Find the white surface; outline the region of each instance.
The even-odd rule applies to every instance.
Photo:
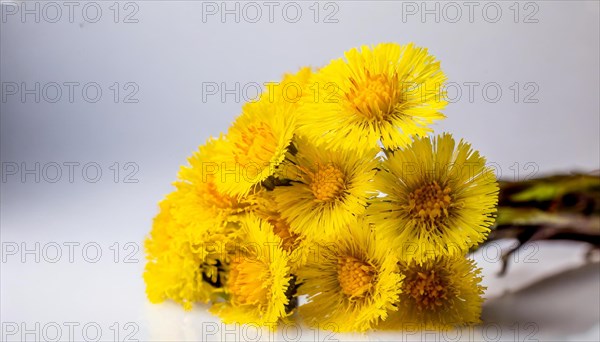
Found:
[[[504,12],[498,23],[488,23],[478,10],[470,24],[466,11],[459,23],[435,22],[430,14],[423,23],[417,15],[401,20],[405,3],[386,1],[336,1],[338,23],[314,23],[309,2],[298,2],[304,13],[297,23],[286,23],[279,13],[273,24],[264,19],[255,24],[211,17],[202,23],[202,3],[187,1],[138,1],[137,24],[114,23],[111,1],[97,2],[104,12],[98,23],[86,23],[78,9],[71,24],[65,11],[59,23],[33,22],[30,14],[24,22],[17,16],[7,16],[0,24],[0,81],[31,84],[55,82],[99,83],[104,93],[100,102],[88,103],[78,96],[72,104],[64,96],[58,103],[22,101],[16,95],[0,103],[1,161],[26,165],[73,162],[98,164],[103,172],[98,183],[87,183],[80,173],[69,183],[66,166],[58,183],[35,182],[31,174],[22,182],[18,173],[1,182],[0,237],[5,255],[12,244],[34,248],[39,241],[39,264],[31,253],[21,262],[22,249],[1,262],[0,312],[3,332],[17,324],[20,330],[9,338],[33,340],[36,335],[21,335],[39,321],[42,337],[52,339],[55,323],[60,326],[63,340],[69,339],[68,322],[74,322],[74,340],[82,340],[83,326],[90,321],[87,337],[94,338],[94,327],[101,328],[102,340],[123,340],[129,332],[138,340],[188,340],[253,339],[252,331],[228,330],[200,307],[188,314],[172,303],[151,306],[145,298],[142,278],[143,252],[139,250],[131,256],[140,262],[124,263],[124,258],[135,249],[123,249],[129,241],[138,247],[147,233],[159,199],[169,191],[179,165],[206,138],[226,129],[242,105],[230,95],[224,103],[216,96],[202,100],[202,82],[226,82],[228,86],[277,80],[281,74],[304,65],[321,66],[351,47],[387,41],[427,46],[440,60],[451,82],[461,84],[463,97],[446,108],[447,119],[434,126],[436,132],[449,131],[468,140],[501,170],[503,178],[528,177],[533,170],[539,173],[574,169],[591,170],[600,168],[599,1],[534,1],[538,23],[522,23],[531,7],[520,6],[519,23],[514,22],[513,2],[496,2]],[[596,264],[498,300],[490,300],[484,308],[485,326],[458,335],[463,340],[495,340],[494,330],[500,325],[501,340],[525,340],[534,322],[538,340],[599,340],[600,281]],[[539,245],[538,264],[515,262],[504,279],[494,278],[499,265],[492,256],[476,256],[485,271],[489,298],[534,281],[561,267],[572,268],[582,264],[583,247],[556,243]],[[444,335],[378,334],[332,336],[340,340],[444,340]],[[504,95],[496,104],[484,100],[479,89],[471,103],[464,82],[499,83]],[[137,103],[113,103],[110,87],[114,82],[138,84]],[[527,89],[522,89],[516,103],[510,85],[533,82],[538,85],[537,103],[522,103]],[[82,246],[96,242],[103,252],[100,261],[93,264],[82,257]],[[138,165],[137,183],[122,182],[131,169],[122,169],[127,161]],[[302,340],[326,340],[330,335],[304,329]],[[54,257],[54,243],[61,246],[62,258],[54,264],[46,261]],[[119,161],[120,173],[116,184],[110,166]],[[76,242],[72,264],[65,243]],[[119,242],[118,262],[114,262],[114,243]],[[128,12],[121,2],[120,22]],[[294,329],[283,337],[294,340]],[[2,0],[2,10],[12,6]],[[92,248],[85,257],[95,257]],[[486,3],[477,2],[480,10]]]

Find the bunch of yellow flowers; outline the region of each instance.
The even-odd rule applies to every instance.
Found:
[[[156,303],[170,299],[191,310],[193,303],[211,303],[210,311],[227,323],[248,323],[273,327],[298,315],[309,325],[339,331],[366,331],[371,329],[442,328],[479,322],[483,295],[480,272],[466,253],[484,241],[494,220],[498,191],[495,175],[482,156],[463,140],[457,143],[450,134],[429,137],[431,124],[445,117],[441,112],[446,106],[444,87],[446,78],[438,62],[425,48],[387,43],[351,50],[321,69],[304,68],[283,78],[279,83],[271,83],[256,101],[245,103],[239,116],[224,135],[206,141],[179,172],[174,191],[163,200],[145,245],[148,260],[144,275],[149,301]]]

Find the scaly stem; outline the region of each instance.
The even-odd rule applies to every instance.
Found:
[[[486,243],[500,239],[511,238],[517,239],[518,243],[516,247],[504,252],[501,274],[505,273],[510,255],[527,243],[544,240],[565,240],[585,242],[590,244],[592,248],[600,248],[600,176],[587,174],[572,174],[568,175],[555,175],[524,181],[512,182],[500,181],[499,201],[496,225],[493,227]]]

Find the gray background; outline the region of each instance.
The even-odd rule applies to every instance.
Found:
[[[56,322],[63,326],[62,338],[67,340],[65,322],[100,322],[103,340],[114,340],[114,329],[121,332],[120,340],[134,328],[122,326],[131,321],[140,329],[132,336],[139,339],[209,339],[197,329],[204,321],[219,322],[200,308],[187,315],[170,303],[156,307],[145,302],[141,277],[144,256],[141,241],[150,228],[157,201],[169,192],[179,166],[207,138],[223,132],[240,110],[245,95],[255,94],[253,85],[279,79],[282,74],[306,65],[321,66],[350,48],[380,42],[414,43],[427,47],[440,61],[453,87],[449,90],[454,99],[445,111],[447,119],[433,126],[437,134],[446,131],[471,142],[498,170],[498,175],[513,180],[559,171],[590,171],[600,169],[599,1],[474,2],[472,17],[465,2],[324,1],[315,6],[314,1],[276,2],[271,23],[266,3],[257,2],[263,13],[255,24],[255,6],[239,1],[239,23],[234,15],[207,14],[222,2],[162,1],[115,2],[111,1],[79,2],[71,18],[66,2],[27,2],[28,10],[40,6],[38,23],[34,13],[21,17],[21,2],[3,1],[0,28],[0,75],[3,99],[0,105],[2,178],[1,189],[1,238],[3,245],[1,271],[1,321],[33,326],[35,322]],[[523,307],[533,311],[526,319],[501,306],[495,311],[506,315],[489,317],[494,322],[536,321],[541,328],[536,338],[598,339],[599,279],[595,268],[581,271],[585,280],[575,291],[565,291],[569,284],[548,290],[555,306],[540,306],[536,296]],[[521,263],[509,278],[496,279],[497,258],[478,258],[488,275],[489,297],[522,280],[532,281],[554,266],[575,267],[581,262],[582,246],[540,245],[536,265]],[[238,83],[249,92],[225,96],[203,94],[203,83],[225,83],[230,90]],[[103,93],[96,103],[89,103],[81,94],[83,85],[94,82]],[[40,83],[39,104],[32,95],[11,94],[11,85],[33,88]],[[55,97],[53,82],[61,85],[62,97],[55,104],[47,100]],[[69,100],[65,82],[77,82],[72,104]],[[82,249],[89,243],[95,243],[103,255],[93,263],[95,249]],[[125,103],[125,96],[135,88],[137,103]],[[78,163],[71,182],[65,163]],[[77,243],[71,263],[66,243]],[[502,339],[515,339],[509,328],[502,329]],[[575,301],[573,293],[585,293],[588,300]],[[118,83],[121,90],[115,104],[113,84]],[[467,84],[478,84],[471,99]],[[437,14],[421,15],[439,5]],[[556,310],[556,315],[544,320],[549,310]],[[389,335],[371,334],[368,338],[385,338]],[[56,179],[56,165],[60,166],[62,175]],[[237,2],[227,2],[227,8],[234,9]],[[301,339],[318,340],[306,333]],[[498,86],[503,94],[495,101]],[[63,12],[56,20],[56,6]],[[83,165],[92,166],[82,175]],[[569,303],[579,309],[568,311]],[[122,324],[111,330],[112,322]],[[12,339],[22,338],[20,330]],[[315,24],[315,8],[320,14]],[[297,6],[303,13],[296,17]]]

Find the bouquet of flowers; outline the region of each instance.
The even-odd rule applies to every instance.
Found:
[[[163,200],[146,243],[147,263],[144,275],[149,301],[156,303],[170,299],[191,310],[193,303],[210,303],[210,311],[226,322],[249,323],[273,327],[299,317],[310,326],[339,331],[366,331],[372,329],[402,329],[407,324],[425,329],[450,327],[480,322],[483,289],[480,272],[466,254],[485,240],[495,219],[499,188],[493,169],[486,166],[486,161],[470,144],[447,133],[431,137],[429,125],[444,118],[446,78],[438,62],[424,47],[387,43],[350,50],[320,69],[304,68],[269,85],[256,101],[247,102],[226,134],[208,140],[188,159],[189,165],[180,168],[174,191]]]

